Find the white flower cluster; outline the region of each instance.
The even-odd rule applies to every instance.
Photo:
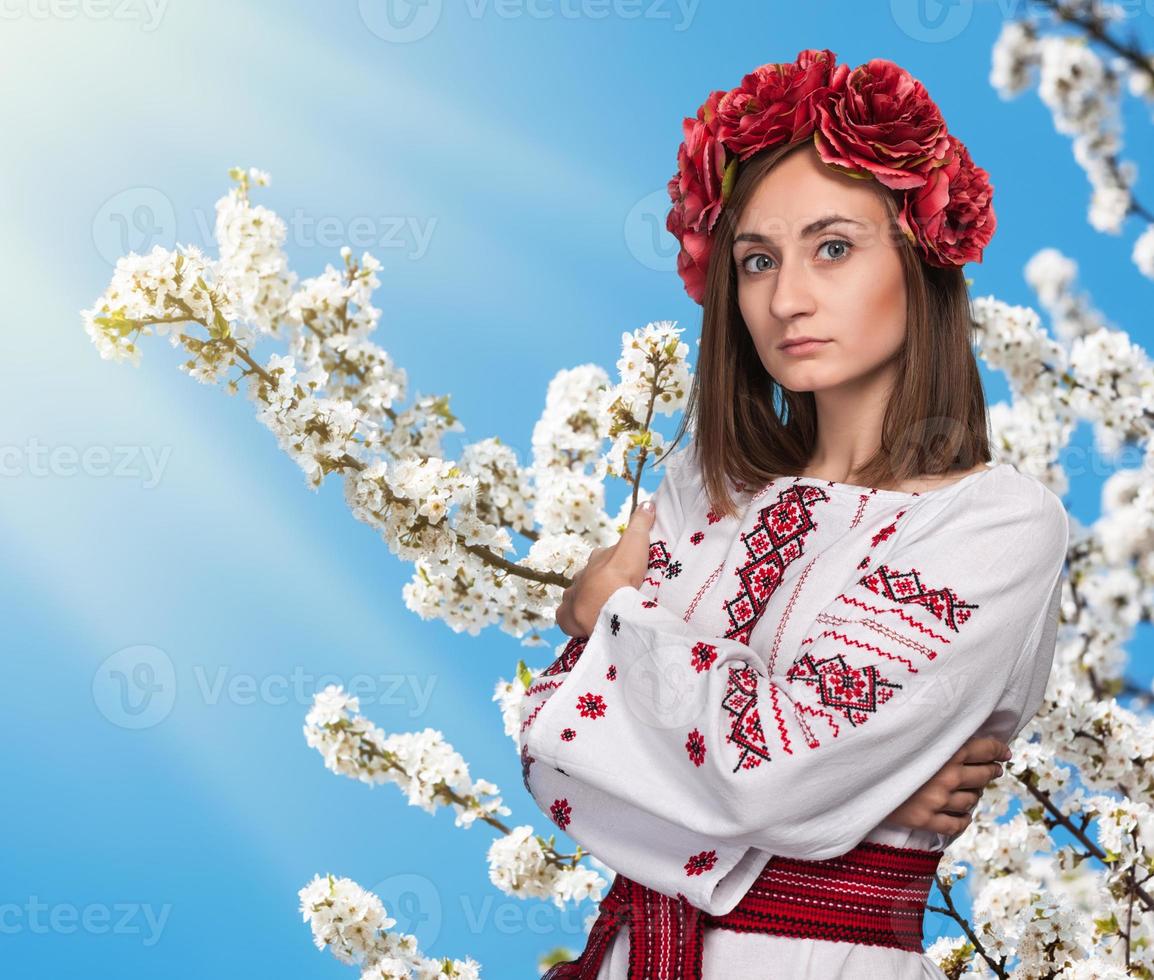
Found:
[[[297,276],[289,270],[288,258],[283,248],[286,237],[286,227],[282,219],[269,209],[248,204],[248,185],[269,186],[269,174],[254,167],[247,172],[235,167],[230,173],[240,184],[216,202],[215,238],[219,251],[218,274],[237,303],[242,318],[261,334],[275,334],[293,291]]]
[[[361,965],[361,980],[435,980],[449,978],[461,980],[480,980],[480,964],[468,957],[465,961],[426,958],[420,953],[416,937],[410,934],[389,932],[396,920],[388,916],[378,896],[366,890],[350,879],[318,875],[298,893],[303,921],[310,924],[317,949],[325,950],[326,946],[341,963]]]
[[[234,302],[226,290],[214,287],[217,277],[215,265],[194,245],[170,251],[157,244],[147,256],[131,252],[117,261],[109,287],[91,308],[81,311],[85,330],[103,359],[128,362],[139,367],[140,351],[137,341],[140,336],[169,335],[173,347],[181,344],[180,330],[172,329],[177,322],[197,320],[212,327],[220,334],[228,332],[236,315]],[[203,374],[193,373],[197,380],[205,380]]]
[[[682,332],[673,321],[658,321],[647,325],[638,332],[621,334],[623,352],[617,363],[621,378],[620,384],[603,397],[598,414],[610,420],[608,435],[613,441],[606,455],[606,467],[609,474],[632,479],[637,471],[630,465],[632,457],[638,457],[639,466],[647,455],[662,455],[665,440],[651,428],[654,413],[672,415],[685,408],[690,381],[686,358],[690,349],[679,339]]]
[[[321,275],[304,281],[288,301],[285,318],[297,328],[289,350],[304,364],[323,364],[329,374],[330,396],[349,400],[375,426],[366,434],[365,447],[406,455],[414,451],[408,425],[394,426],[397,405],[405,399],[408,384],[406,372],[395,365],[388,353],[369,338],[379,323],[380,310],[372,305],[372,293],[381,284],[376,274],[382,266],[378,260],[366,251],[356,263],[347,245],[342,251],[346,266],[342,273],[329,264]],[[431,427],[430,455],[438,453],[440,426]]]
[[[588,900],[599,902],[608,882],[594,870],[581,866],[563,866],[549,856],[541,839],[533,834],[532,826],[516,826],[507,834],[493,841],[488,851],[489,875],[493,884],[503,892],[516,897],[549,899],[561,909],[566,903]]]
[[[429,727],[420,732],[387,734],[359,714],[359,699],[348,695],[340,686],[330,685],[314,695],[314,702],[305,719],[304,732],[306,743],[320,752],[327,769],[369,784],[393,783],[400,787],[410,805],[418,806],[431,814],[447,803],[455,809],[455,826],[469,828],[477,819],[489,819],[512,812],[502,804],[498,786],[487,780],[471,780],[467,763],[444,739],[443,734]]]
[[[358,459],[362,455],[361,438],[366,422],[350,400],[325,397],[314,392],[323,391],[327,376],[318,363],[299,374],[292,356],[272,355],[262,372],[250,374],[249,395],[257,405],[257,418],[274,433],[281,448],[302,468],[309,488],[318,489],[327,473],[343,467],[345,459]]]
[[[1006,20],[994,46],[989,80],[1003,99],[1010,99],[1027,90],[1036,67],[1039,96],[1050,110],[1057,131],[1072,138],[1075,159],[1089,177],[1092,191],[1087,220],[1097,230],[1118,235],[1127,216],[1134,212],[1133,187],[1138,176],[1135,162],[1119,158],[1122,145],[1121,99],[1124,80],[1131,94],[1154,103],[1154,60],[1146,59],[1145,70],[1121,53],[1106,62],[1097,53],[1086,36],[1064,32],[1043,33],[1040,23]],[[1067,15],[1054,18],[1060,23],[1070,20],[1096,24],[1100,32],[1106,32],[1111,21],[1125,19],[1116,6],[1095,0],[1064,0],[1059,5]],[[1132,260],[1144,275],[1154,279],[1154,225],[1149,225],[1133,246]]]

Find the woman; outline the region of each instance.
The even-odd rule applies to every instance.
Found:
[[[685,129],[669,227],[683,244],[678,266],[689,292],[704,308],[700,357],[683,428],[694,421],[693,444],[670,457],[651,514],[639,507],[616,546],[595,551],[564,596],[556,621],[574,639],[528,690],[521,716],[523,774],[536,803],[568,834],[618,873],[580,960],[551,969],[549,978],[939,978],[945,975],[921,952],[923,909],[939,858],[957,832],[901,818],[978,733],[1010,742],[1039,708],[1053,656],[1068,530],[1064,506],[1044,485],[1005,463],[989,466],[986,408],[973,352],[963,262],[978,259],[994,228],[988,180],[945,126],[922,86],[892,62],[874,60],[849,73],[829,52],[804,51],[793,64],[763,66],[731,92],[715,92]]]

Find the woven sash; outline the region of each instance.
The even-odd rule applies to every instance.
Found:
[[[554,965],[541,980],[594,980],[618,930],[624,926],[630,931],[628,980],[702,980],[703,932],[707,926],[733,931],[883,946],[921,953],[923,916],[942,851],[905,848],[865,841],[845,854],[819,862],[773,856],[737,906],[719,917],[701,911],[682,898],[671,898],[618,874],[601,902],[585,948],[578,960]]]

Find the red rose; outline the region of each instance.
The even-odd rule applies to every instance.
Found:
[[[928,263],[938,266],[960,265],[968,261],[981,261],[982,251],[991,239],[996,227],[996,217],[991,203],[992,189],[987,171],[974,165],[966,146],[950,136],[950,153],[944,164],[931,172],[924,186],[908,192],[898,220],[905,234],[920,245]]]
[[[830,50],[806,49],[800,53],[794,63],[772,63],[761,66],[745,76],[740,86],[725,95],[717,105],[717,133],[729,150],[743,160],[766,147],[807,138],[814,132],[818,113],[817,107],[832,92],[842,88],[849,73],[848,65],[835,65],[836,57]]]
[[[716,104],[725,93],[719,90],[713,92],[699,110],[695,119],[686,117],[683,122],[684,139],[679,148],[677,173],[669,180],[667,187],[673,206],[667,217],[666,227],[682,244],[677,260],[678,270],[696,302],[702,302],[705,271],[708,263],[709,235],[720,213],[729,188],[725,183],[727,159],[725,148],[715,134]]]
[[[945,123],[938,109],[920,82],[895,63],[882,59],[873,59],[852,71],[838,96],[820,103],[815,143],[823,161],[843,171],[858,175],[865,171],[890,188],[907,189],[923,186],[931,170],[943,163],[948,152],[949,140]]]

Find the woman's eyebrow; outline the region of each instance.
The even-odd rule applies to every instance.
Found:
[[[857,225],[861,227],[867,227],[864,223],[842,215],[832,215],[814,221],[806,225],[801,231],[801,238],[808,238],[818,233],[829,226],[838,223],[847,223]],[[743,232],[734,237],[734,245],[744,241],[749,241],[768,244],[774,241],[773,237],[753,232]]]

